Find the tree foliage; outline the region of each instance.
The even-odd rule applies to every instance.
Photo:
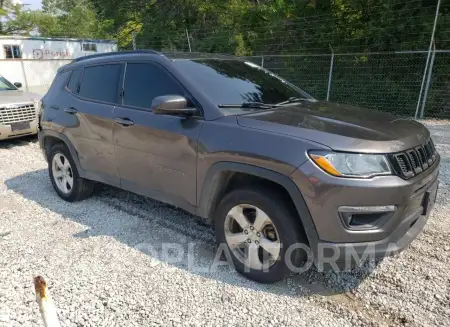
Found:
[[[197,51],[234,53],[240,55],[267,53],[329,52],[331,46],[336,51],[344,52],[353,51],[357,52],[426,49],[430,38],[437,0],[223,0],[43,0],[41,11],[24,10],[23,6],[12,4],[11,0],[0,0],[0,34],[25,34],[35,33],[45,36],[58,36],[96,38],[117,38],[122,48],[130,48],[132,43],[132,32],[138,33],[137,43],[140,48],[154,48],[160,50],[188,50],[187,31],[192,48]],[[442,1],[435,46],[442,48],[450,48],[450,6]]]
[[[0,15],[3,21],[0,25],[0,34],[7,34],[28,35],[33,34],[50,37],[99,38],[111,38],[115,36],[111,31],[112,22],[106,19],[100,19],[94,10],[92,4],[86,0],[43,0],[42,5],[42,10],[26,10],[23,5],[18,4],[14,5],[10,0],[0,0]]]
[[[377,51],[427,49],[433,24],[437,0],[237,0],[131,0],[127,1],[111,0],[90,0],[99,17],[113,21],[114,30],[118,31],[119,40],[121,47],[130,47],[133,26],[138,33],[138,45],[143,48],[152,48],[168,50],[187,50],[186,29],[189,33],[191,46],[197,51],[229,52],[239,54],[312,52],[329,52],[330,44],[336,51]],[[450,7],[443,2],[437,33],[437,47],[449,47],[450,33]]]

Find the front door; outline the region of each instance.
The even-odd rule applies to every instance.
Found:
[[[188,97],[187,93],[181,85],[160,65],[150,62],[136,62],[127,64],[125,71],[123,97],[123,106],[117,106],[114,112],[114,141],[116,158],[118,163],[122,188],[145,195],[187,209],[196,205],[196,178],[197,144],[200,131],[203,120],[198,118],[187,118],[175,116],[153,114],[150,109],[152,101],[155,97],[165,95],[180,95]]]

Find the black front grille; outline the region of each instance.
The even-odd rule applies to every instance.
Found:
[[[423,147],[421,146],[416,148],[416,152],[417,152],[419,156],[420,162],[421,165],[424,170],[428,168],[428,165],[427,160],[425,155],[425,151]]]
[[[415,174],[417,174],[423,171],[421,163],[419,159],[418,153],[414,150],[409,150],[408,152],[407,150],[408,157],[410,161],[412,168]]]
[[[437,153],[436,149],[432,140],[430,139],[429,141],[422,145],[412,149],[406,150],[406,151],[390,155],[389,158],[392,166],[395,172],[400,176],[407,179],[419,174],[427,169],[432,166],[433,162],[435,162],[437,158]]]

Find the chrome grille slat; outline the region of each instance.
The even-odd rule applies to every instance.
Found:
[[[0,124],[5,124],[3,125],[22,122],[30,122],[37,118],[34,104],[30,103],[28,104],[20,104],[0,105]]]

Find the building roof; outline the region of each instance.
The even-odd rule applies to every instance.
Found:
[[[112,40],[94,39],[89,39],[79,38],[81,39],[73,38],[66,38],[54,37],[56,38],[48,37],[29,36],[9,35],[2,35],[1,37],[0,35],[0,40],[27,40],[48,41],[55,41],[76,42],[83,42],[102,43],[117,44],[117,41]]]

